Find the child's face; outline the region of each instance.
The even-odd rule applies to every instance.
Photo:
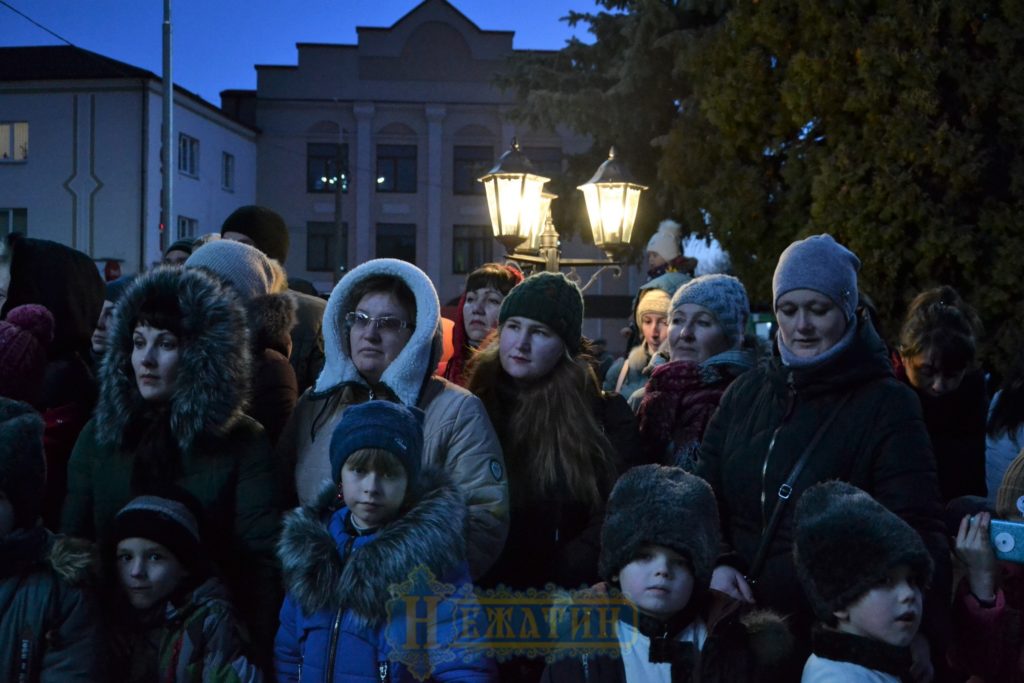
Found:
[[[667,620],[687,606],[692,594],[694,585],[694,578],[685,558],[675,551],[665,547],[656,545],[646,545],[641,547],[634,559],[621,570],[618,577],[623,594],[643,612],[658,619]]]
[[[366,528],[377,528],[393,520],[398,514],[407,489],[407,476],[402,468],[392,472],[380,472],[364,467],[353,467],[350,462],[346,462],[342,469],[341,475],[342,491],[345,502],[358,526]]]
[[[119,580],[132,606],[137,609],[147,609],[167,598],[177,587],[183,578],[187,577],[187,572],[175,556],[162,545],[143,538],[127,538],[117,544],[117,564]]]
[[[869,638],[900,647],[908,646],[918,631],[922,612],[922,594],[915,578],[907,565],[899,565],[890,570],[887,580],[871,589],[845,610],[835,612],[840,631]]]
[[[0,538],[3,538],[12,532],[14,528],[14,510],[5,492],[0,491]]]
[[[653,251],[647,251],[647,262],[648,270],[654,270],[667,264],[667,261],[657,253]]]

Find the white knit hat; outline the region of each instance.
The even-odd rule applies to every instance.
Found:
[[[658,229],[648,242],[646,251],[656,253],[668,262],[681,255],[680,247],[681,231],[681,225],[674,220],[666,219],[660,223]]]

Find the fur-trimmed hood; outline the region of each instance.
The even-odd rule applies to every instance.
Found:
[[[242,417],[248,398],[252,365],[246,311],[235,292],[216,278],[198,269],[159,267],[135,279],[117,304],[107,351],[100,369],[100,398],[95,414],[98,441],[120,447],[126,425],[147,407],[138,390],[131,362],[134,323],[144,302],[154,294],[175,297],[183,314],[182,326],[183,334],[175,393],[170,401],[170,420],[180,448],[187,452],[202,433],[224,434]]]
[[[257,296],[246,303],[253,351],[257,353],[268,348],[278,351],[287,357],[290,344],[290,334],[297,321],[297,300],[293,295],[287,292]]]
[[[34,567],[45,566],[54,572],[59,579],[72,586],[79,586],[90,583],[97,578],[99,565],[95,545],[83,539],[56,535],[40,526],[26,530],[19,530],[0,540],[0,580],[23,573]]]
[[[314,394],[326,394],[345,384],[368,385],[351,360],[349,344],[344,322],[345,315],[354,310],[358,302],[352,300],[353,289],[362,281],[374,276],[391,276],[404,282],[413,293],[416,303],[416,327],[408,343],[382,375],[380,380],[405,406],[415,406],[425,381],[432,373],[440,358],[441,350],[440,306],[435,288],[425,273],[414,265],[397,259],[384,258],[373,260],[354,268],[337,284],[329,297],[323,321],[325,364],[314,386]]]
[[[334,508],[337,498],[335,484],[328,485],[313,505],[297,508],[285,516],[278,552],[286,589],[306,614],[318,611],[346,609],[373,627],[384,622],[390,597],[389,587],[408,580],[413,568],[424,566],[440,579],[465,560],[465,528],[467,521],[467,508],[461,493],[443,470],[430,468],[420,473],[420,496],[412,508],[371,536],[360,537],[347,559],[342,559],[338,549],[347,542],[348,537],[335,538],[328,527],[334,514],[349,515],[348,508]]]

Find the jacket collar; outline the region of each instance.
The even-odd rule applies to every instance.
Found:
[[[329,529],[330,517],[337,512],[336,485],[330,484],[312,505],[296,509],[286,515],[277,551],[287,589],[306,614],[321,610],[350,609],[359,619],[373,625],[382,624],[387,615],[387,604],[391,599],[390,586],[408,581],[412,570],[422,565],[440,579],[465,559],[464,529],[467,518],[467,509],[462,495],[443,470],[427,469],[420,473],[420,495],[417,502],[400,517],[385,526],[367,542],[360,545],[344,560],[338,552],[338,546],[347,542],[349,537],[333,537]]]
[[[804,368],[785,368],[777,358],[775,363],[791,374],[793,385],[798,393],[809,395],[832,392],[860,385],[871,380],[893,376],[886,346],[875,330],[866,313],[860,311],[855,319],[857,328],[850,344],[839,354],[820,364]]]
[[[439,301],[433,285],[425,273],[411,264],[395,259],[375,259],[353,269],[336,285],[328,300],[323,320],[323,331],[325,351],[325,364],[313,388],[314,395],[325,395],[346,384],[356,384],[368,387],[368,383],[359,373],[351,359],[348,337],[343,317],[354,309],[358,302],[352,300],[353,289],[362,281],[371,277],[383,275],[395,277],[405,283],[413,293],[416,303],[416,327],[408,343],[382,375],[381,381],[405,406],[415,406],[424,382],[432,373],[440,357],[441,346]]]
[[[818,625],[812,631],[812,650],[814,654],[826,659],[851,663],[899,677],[903,680],[910,680],[909,674],[911,662],[910,647],[898,647],[882,642],[851,634],[841,632]]]

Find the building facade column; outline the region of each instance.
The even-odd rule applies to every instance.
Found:
[[[437,289],[441,289],[443,235],[442,230],[442,210],[443,202],[442,193],[444,185],[442,181],[443,137],[443,121],[446,114],[445,106],[428,104],[424,110],[428,124],[427,157],[427,235],[425,271]]]
[[[375,257],[374,231],[371,221],[371,211],[373,192],[375,185],[375,168],[372,143],[373,135],[372,127],[375,108],[372,103],[356,103],[353,108],[356,121],[356,161],[352,175],[355,188],[355,244],[356,266]]]

